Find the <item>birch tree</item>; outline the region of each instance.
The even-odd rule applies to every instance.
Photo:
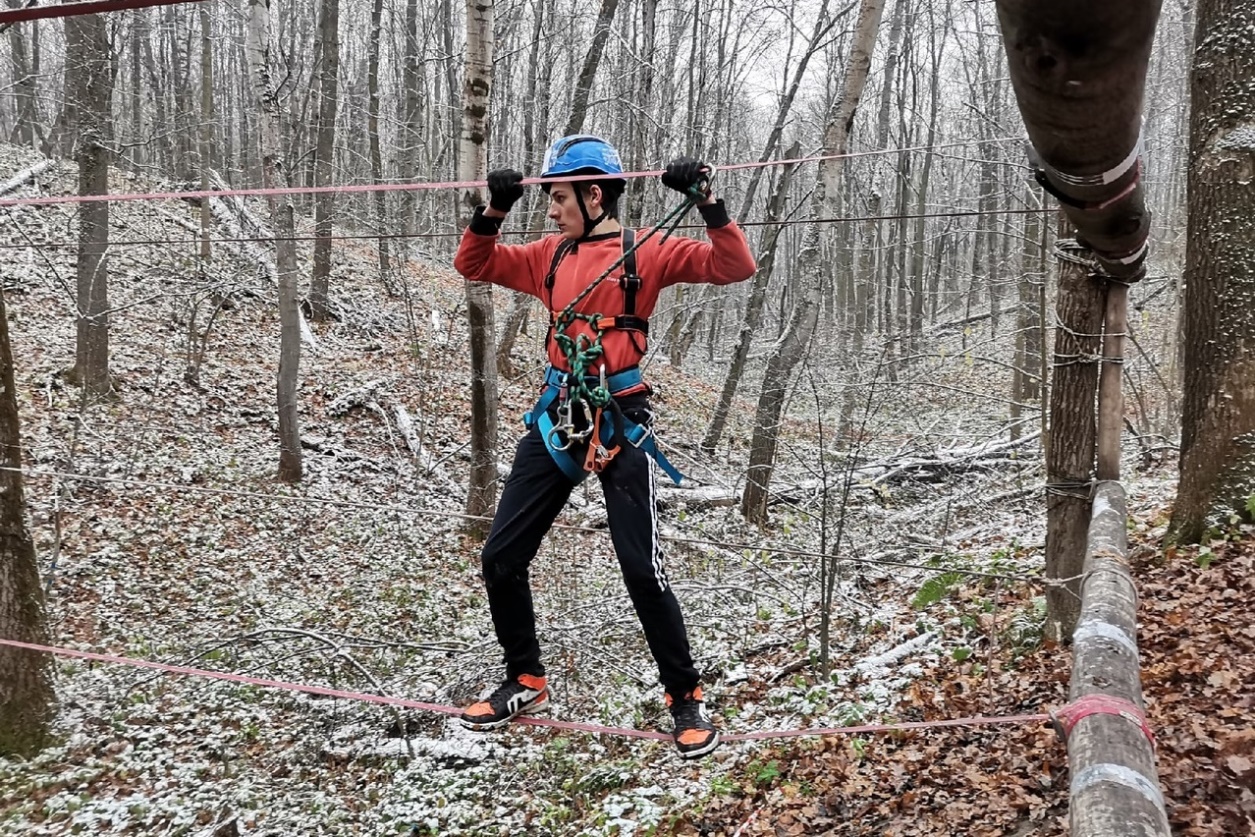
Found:
[[[498,390],[496,365],[493,347],[495,327],[491,284],[467,282],[465,288],[470,328],[471,393],[471,465],[466,512],[470,516],[491,517],[496,501],[496,451]],[[466,39],[462,93],[463,105],[462,131],[459,147],[459,180],[480,181],[486,177],[487,114],[492,82],[493,0],[466,0]],[[463,191],[464,225],[476,206],[483,202],[478,186]],[[487,524],[477,521],[470,528],[486,534]]]

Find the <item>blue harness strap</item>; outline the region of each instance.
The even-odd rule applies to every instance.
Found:
[[[524,424],[529,430],[535,424],[552,458],[573,483],[580,484],[589,474],[570,450],[557,449],[553,445],[555,423],[550,410],[561,396],[566,384],[566,374],[551,366],[546,369],[545,387],[533,409],[524,414]],[[629,444],[646,452],[676,485],[680,486],[683,476],[658,448],[652,429],[624,417],[622,423],[624,437]],[[606,385],[612,394],[638,386],[643,380],[638,368],[634,367],[608,377]],[[615,430],[612,422],[601,425],[600,437],[603,444],[612,444]]]

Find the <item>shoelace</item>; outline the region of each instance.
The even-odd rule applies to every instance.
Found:
[[[488,697],[487,701],[495,713],[499,713],[507,709],[509,700],[516,694],[524,691],[525,687],[516,681],[507,681],[500,686]]]
[[[704,728],[710,724],[703,715],[701,702],[689,699],[678,699],[673,702],[671,711],[677,730]]]

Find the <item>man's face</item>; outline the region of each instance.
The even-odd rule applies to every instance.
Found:
[[[584,226],[585,221],[575,194],[576,185],[570,181],[556,181],[550,187],[549,196],[550,200],[547,217],[554,222],[560,233],[568,239],[577,240],[585,233]],[[584,192],[584,201],[590,217],[595,219],[600,213],[601,188],[593,184]]]

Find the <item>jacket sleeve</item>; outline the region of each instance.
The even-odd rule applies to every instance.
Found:
[[[723,285],[744,281],[752,277],[756,270],[756,262],[743,231],[730,219],[723,200],[710,205],[697,207],[707,225],[707,241],[678,237],[673,237],[663,244],[662,260],[663,270],[661,280],[663,288],[683,282]]]
[[[487,282],[540,297],[540,288],[548,269],[553,250],[552,244],[547,238],[521,245],[499,245],[500,220],[483,216],[483,206],[476,208],[471,221],[463,235],[453,262],[455,270],[469,281]]]

